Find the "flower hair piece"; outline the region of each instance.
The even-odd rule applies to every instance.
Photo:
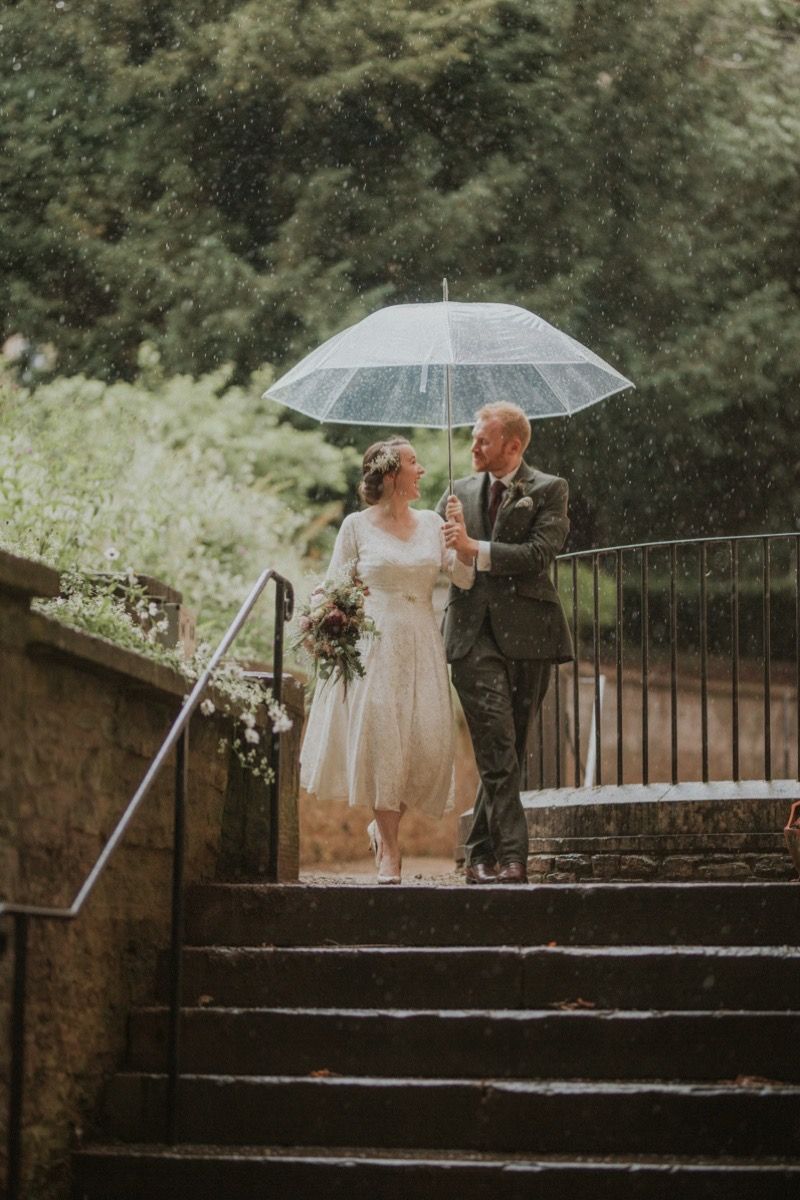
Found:
[[[400,468],[400,459],[397,452],[386,449],[382,449],[370,462],[368,468],[369,472],[384,475],[392,473],[396,471]]]

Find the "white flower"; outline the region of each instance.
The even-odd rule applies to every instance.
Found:
[[[273,720],[273,731],[278,734],[288,732],[293,726],[293,720],[284,712],[277,714]]]
[[[110,546],[106,548],[104,553],[105,557],[108,561],[114,561],[119,558],[119,552],[114,546]]]
[[[396,472],[400,466],[400,461],[399,454],[395,451],[385,448],[377,453],[368,465],[368,470],[373,473],[387,474]]]
[[[212,700],[207,698],[201,702],[200,707],[201,713],[206,716],[211,716],[215,711],[215,706]]]
[[[13,334],[7,338],[2,347],[2,352],[9,361],[17,361],[24,356],[30,347],[30,341],[21,334]]]
[[[244,712],[241,716],[241,720],[244,725],[248,728],[252,728],[255,724],[255,715],[251,712]]]
[[[245,729],[244,735],[246,742],[253,744],[258,744],[260,741],[260,736],[257,730],[249,727]]]
[[[158,615],[159,609],[158,605],[152,600],[147,606],[147,610],[149,615],[154,616]]]

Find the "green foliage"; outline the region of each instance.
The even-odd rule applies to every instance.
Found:
[[[333,520],[342,512],[342,495],[350,493],[347,465],[353,455],[328,445],[317,430],[303,433],[280,421],[280,415],[251,391],[229,385],[227,370],[194,380],[188,377],[160,378],[151,353],[150,380],[111,384],[82,377],[60,378],[30,391],[5,378],[0,389],[0,541],[14,552],[36,556],[57,567],[96,572],[113,567],[154,575],[182,589],[187,604],[198,613],[200,636],[217,641],[260,571],[270,565],[299,582],[310,538],[319,538],[318,496],[334,498],[326,519]],[[237,645],[240,656],[269,658],[269,625],[264,614],[247,625]]]
[[[91,633],[123,648],[146,654],[164,665],[180,671],[185,668],[185,660],[178,649],[163,647],[157,638],[166,628],[166,622],[158,619],[157,605],[147,599],[142,586],[134,577],[111,573],[106,577],[93,577],[70,566],[61,574],[61,594],[52,599],[34,601],[34,609],[67,625]]]

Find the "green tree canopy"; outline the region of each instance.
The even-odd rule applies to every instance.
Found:
[[[233,361],[240,381],[266,361],[281,367],[379,304],[438,297],[441,275],[449,275],[453,297],[523,303],[593,347],[636,381],[639,389],[573,421],[537,427],[537,455],[571,479],[577,542],[783,525],[796,521],[799,287],[800,8],[789,0],[476,0],[409,0],[366,7],[355,0],[169,0],[20,0],[4,9],[0,189],[4,228],[0,287],[8,332],[55,344],[60,369],[110,379],[135,375],[137,347],[146,338],[158,347],[166,370],[199,375]]]

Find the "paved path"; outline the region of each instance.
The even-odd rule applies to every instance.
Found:
[[[358,860],[300,869],[299,883],[339,886],[346,885],[362,885],[375,882],[375,868],[372,857]],[[463,876],[455,867],[453,860],[449,858],[417,857],[403,858],[403,885],[451,885],[463,883]]]

